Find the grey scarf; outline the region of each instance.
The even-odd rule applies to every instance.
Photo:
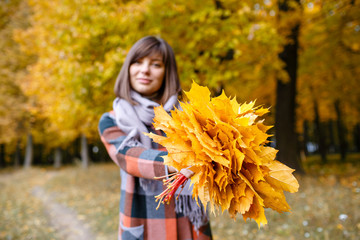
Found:
[[[127,136],[118,148],[118,151],[126,147],[142,146],[148,149],[152,148],[152,142],[150,138],[141,133],[145,132],[149,132],[146,126],[150,126],[153,122],[155,116],[153,108],[161,105],[141,96],[140,94],[134,91],[131,91],[131,98],[140,104],[133,105],[123,99],[116,98],[113,103],[113,109],[115,113],[115,119],[119,128],[127,134]],[[189,218],[196,229],[207,223],[207,216],[202,205],[198,206],[196,202],[192,197],[192,189],[190,186],[190,180],[184,188],[179,197],[175,202],[175,211],[178,213],[182,213]],[[163,108],[168,112],[179,106],[177,98],[177,95],[172,95],[164,105]],[[140,186],[146,191],[154,191],[156,186],[153,180],[139,178]]]

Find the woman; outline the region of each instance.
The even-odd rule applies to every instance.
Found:
[[[99,130],[101,138],[114,162],[120,167],[121,182],[119,238],[124,240],[139,239],[212,239],[208,218],[202,206],[198,206],[191,196],[191,191],[184,190],[180,195],[178,200],[173,200],[168,204],[161,204],[158,210],[154,197],[163,191],[163,183],[153,178],[163,176],[178,170],[164,165],[162,157],[168,153],[142,133],[147,132],[161,133],[155,130],[152,125],[154,114],[153,108],[162,104],[165,110],[169,111],[178,105],[178,96],[181,91],[174,54],[171,47],[161,38],[150,36],[141,39],[133,45],[128,54],[115,83],[115,93],[117,97],[113,103],[113,111],[104,114],[101,118],[99,124]],[[185,168],[179,171],[189,178],[193,173]]]

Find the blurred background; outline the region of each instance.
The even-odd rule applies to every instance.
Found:
[[[35,231],[38,226],[44,226],[42,211],[31,208],[20,200],[26,195],[29,202],[33,195],[29,189],[40,184],[50,191],[58,190],[63,193],[58,200],[78,210],[85,197],[94,200],[94,206],[99,206],[98,195],[92,195],[83,187],[92,179],[98,179],[100,172],[109,172],[100,178],[113,177],[98,187],[110,194],[119,189],[109,183],[118,182],[118,170],[109,158],[99,139],[97,125],[102,113],[112,110],[113,85],[128,51],[137,40],[147,35],[161,36],[173,47],[178,65],[182,88],[188,91],[193,80],[210,88],[216,97],[223,91],[229,96],[236,96],[239,102],[248,102],[256,99],[256,103],[270,108],[271,113],[266,116],[266,123],[275,127],[271,129],[271,144],[279,150],[278,159],[296,170],[303,190],[291,199],[295,205],[294,222],[274,216],[274,222],[278,221],[273,235],[265,230],[263,237],[252,224],[247,229],[240,219],[242,234],[250,239],[289,239],[297,230],[300,235],[292,239],[356,239],[360,230],[359,202],[360,184],[359,164],[360,156],[360,1],[352,0],[210,0],[137,1],[125,0],[1,0],[0,5],[0,186],[1,196],[0,211],[4,213],[0,220],[0,239],[51,239],[48,235],[42,236],[40,232],[56,233],[55,229]],[[105,234],[117,229],[116,210],[119,195],[115,194],[113,198],[101,199],[102,203],[110,201],[115,210],[101,208],[91,213],[88,204],[81,215],[85,219],[102,218],[107,219],[91,225],[99,235],[104,232],[104,239],[116,239]],[[227,225],[215,217],[214,235],[219,239],[232,239],[237,234],[231,222]],[[325,203],[316,210],[329,217],[317,219],[313,204]],[[324,201],[328,194],[339,201]],[[76,177],[70,183],[71,175],[84,177],[83,182]],[[351,208],[340,207],[342,201]],[[305,200],[299,202],[299,195]],[[39,218],[34,222],[31,216]]]

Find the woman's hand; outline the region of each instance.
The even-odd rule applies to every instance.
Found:
[[[171,166],[167,166],[168,170],[169,175],[170,174],[178,172],[179,171],[175,168]]]
[[[181,175],[182,174],[189,179],[190,178],[194,175],[194,172],[186,168],[182,169],[180,171]]]
[[[182,170],[181,168],[180,173],[184,175],[185,177],[190,178],[194,175],[194,172],[186,168],[183,169]],[[175,168],[171,166],[167,166],[168,168],[168,170],[169,174],[178,172],[179,171]]]

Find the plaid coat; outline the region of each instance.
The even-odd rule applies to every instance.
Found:
[[[161,181],[153,180],[155,176],[162,176],[166,174],[165,166],[163,162],[162,156],[167,154],[165,149],[153,142],[153,149],[147,149],[140,147],[127,147],[117,152],[117,148],[127,135],[118,128],[115,121],[114,114],[111,112],[103,114],[99,123],[99,130],[101,139],[113,161],[120,167],[121,185],[120,208],[119,239],[128,240],[142,239],[155,240],[177,240],[186,240],[190,239],[205,240],[212,239],[210,227],[209,223],[196,231],[188,218],[181,214],[175,213],[175,203],[173,198],[169,205],[161,204],[158,210],[156,210],[157,204],[154,197],[164,190],[163,185]],[[155,182],[153,191],[144,191],[139,184],[139,178],[143,178],[150,179]],[[160,134],[150,126],[149,131]]]

